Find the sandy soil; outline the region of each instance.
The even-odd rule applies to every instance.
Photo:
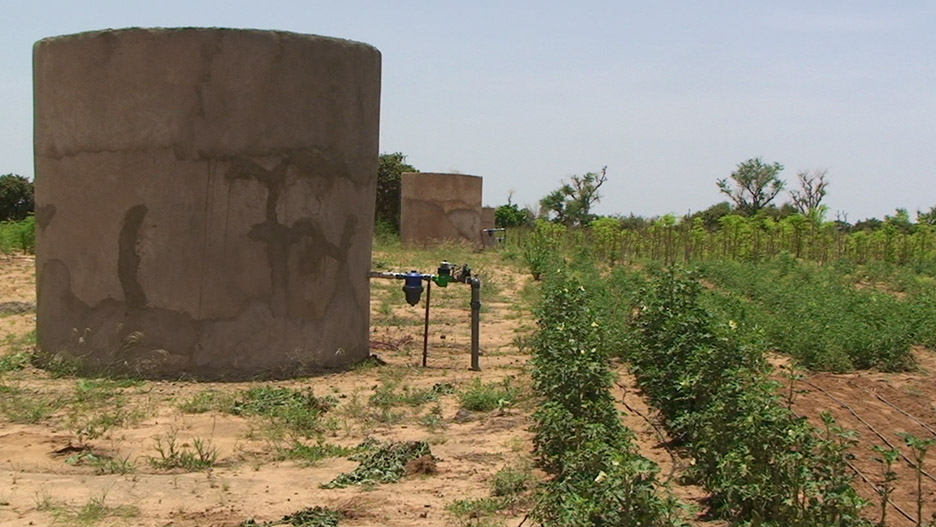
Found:
[[[794,383],[794,390],[803,392],[794,398],[794,411],[809,418],[817,427],[822,428],[821,413],[827,411],[834,416],[839,425],[858,434],[858,443],[851,451],[855,458],[850,461],[859,474],[853,486],[871,503],[869,517],[877,521],[880,517],[880,499],[872,486],[879,487],[882,481],[881,464],[874,459],[879,457],[872,449],[874,445],[899,449],[905,457],[893,465],[898,477],[891,502],[910,516],[912,520],[890,506],[888,512],[888,526],[915,526],[917,493],[916,474],[908,461],[913,459],[912,450],[906,446],[901,434],[908,433],[923,439],[936,439],[936,351],[920,348],[914,351],[920,371],[899,374],[862,371],[846,374],[814,373]],[[923,468],[931,477],[923,476],[923,523],[936,516],[936,458],[936,445],[930,449]],[[788,387],[790,380],[781,379]]]
[[[0,415],[0,525],[47,525],[74,522],[80,509],[96,500],[113,509],[115,516],[102,519],[99,525],[182,526],[235,526],[249,518],[266,522],[314,505],[334,506],[350,514],[344,525],[429,526],[452,521],[445,507],[457,499],[489,496],[491,477],[504,465],[524,462],[530,456],[529,404],[499,412],[455,417],[461,407],[456,393],[441,398],[443,427],[433,430],[419,423],[429,409],[400,407],[397,422],[385,424],[341,410],[354,404],[366,408],[368,398],[388,377],[414,388],[425,388],[444,381],[461,389],[477,377],[486,382],[510,376],[524,376],[525,357],[512,344],[518,328],[530,317],[511,304],[488,302],[482,334],[482,372],[469,371],[470,328],[467,323],[468,287],[434,291],[433,319],[443,321],[432,325],[428,368],[421,368],[422,308],[403,305],[402,294],[375,282],[375,306],[385,294],[400,294],[393,315],[407,323],[400,326],[375,326],[372,339],[381,349],[375,351],[388,365],[274,384],[294,388],[312,387],[317,395],[334,395],[339,401],[325,442],[352,447],[366,438],[429,441],[438,462],[436,476],[412,476],[396,484],[328,490],[318,488],[340,473],[353,469],[358,463],[335,457],[310,466],[276,459],[276,446],[286,441],[268,437],[264,421],[217,412],[183,413],[177,405],[208,389],[233,394],[262,383],[223,383],[147,382],[119,390],[129,398],[125,410],[136,417],[94,440],[82,440],[67,407],[34,424],[13,424]],[[181,449],[192,446],[196,438],[210,441],[220,455],[215,467],[206,471],[159,470],[150,465],[149,458],[158,458],[156,439],[166,440],[175,433]],[[34,302],[33,267],[29,258],[0,261],[0,301],[15,300]],[[76,379],[56,379],[31,367],[4,375],[3,383],[40,394],[69,394]],[[127,460],[135,466],[129,474],[97,475],[93,467],[73,462],[80,451]],[[4,333],[21,336],[32,328],[34,313],[1,318]],[[120,506],[131,506],[137,515],[129,518],[118,518]],[[508,524],[519,524],[524,512],[519,510],[515,516],[506,518]],[[463,302],[446,301],[446,297],[464,296]]]
[[[404,305],[398,282],[372,282],[372,345],[386,365],[273,384],[293,388],[312,388],[316,394],[336,396],[340,404],[330,412],[324,442],[351,447],[367,438],[428,441],[438,462],[436,475],[414,475],[396,483],[367,488],[323,489],[318,486],[357,464],[339,456],[310,465],[281,459],[277,452],[289,440],[272,435],[267,421],[218,412],[184,413],[179,405],[208,390],[234,395],[261,383],[143,382],[117,388],[108,413],[123,415],[123,421],[92,440],[82,435],[81,426],[95,411],[71,403],[32,424],[14,423],[0,412],[0,526],[81,524],[79,513],[99,504],[110,513],[95,524],[173,527],[216,526],[233,527],[251,517],[262,523],[317,504],[344,510],[343,526],[430,526],[459,524],[446,507],[458,499],[489,497],[492,477],[501,467],[529,464],[532,455],[529,428],[536,397],[530,392],[525,337],[532,331],[533,317],[520,299],[528,278],[506,266],[497,266],[499,279],[486,299],[482,323],[482,372],[469,371],[468,287],[454,285],[444,290],[434,288],[428,368],[421,368],[423,308]],[[807,379],[849,404],[897,445],[896,432],[906,430],[923,436],[923,431],[865,391],[876,392],[933,427],[936,354],[922,350],[918,353],[925,368],[919,373],[895,375],[867,373],[846,376],[814,375]],[[440,398],[442,421],[436,427],[425,424],[432,404],[394,409],[398,415],[389,422],[378,417],[367,399],[388,381],[418,389],[449,382],[459,391],[478,378],[485,382],[499,381],[510,375],[523,394],[519,403],[502,411],[465,414],[455,393]],[[616,394],[625,424],[634,430],[642,453],[657,462],[673,493],[702,512],[705,490],[680,484],[680,475],[689,462],[666,447],[668,439],[626,370],[620,367]],[[213,469],[202,471],[155,469],[148,460],[158,457],[157,440],[166,441],[174,435],[181,448],[191,448],[196,440],[209,441],[219,454]],[[4,386],[32,394],[37,398],[74,398],[80,379],[52,377],[48,372],[29,367],[0,375],[0,398]],[[0,301],[35,302],[33,259],[0,257]],[[833,412],[845,426],[859,430],[862,442],[855,452],[867,452],[876,440],[839,406],[817,391],[797,399],[795,410],[814,419],[824,408]],[[24,349],[35,322],[34,313],[0,315],[0,357]],[[134,469],[124,474],[99,474],[90,463],[74,461],[87,453],[123,460]],[[901,467],[901,484],[894,501],[912,514],[914,510],[905,467]],[[878,475],[869,454],[856,454],[855,464],[875,482]],[[528,511],[518,507],[499,517],[508,526],[518,526]],[[692,515],[689,519],[693,525],[724,525]],[[866,484],[856,484],[869,500],[875,494]],[[890,525],[910,525],[896,518]],[[393,257],[374,255],[385,262]]]

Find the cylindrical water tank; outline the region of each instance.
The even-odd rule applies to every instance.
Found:
[[[71,361],[85,371],[135,374],[150,377],[238,378],[264,376],[282,377],[351,364],[368,356],[370,262],[378,152],[380,52],[369,45],[345,40],[275,31],[188,28],[110,30],[43,39],[34,48],[37,239],[38,343],[40,357]]]

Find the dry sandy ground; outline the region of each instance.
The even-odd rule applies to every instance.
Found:
[[[881,484],[881,463],[874,460],[881,456],[871,450],[874,445],[899,449],[905,457],[893,465],[899,479],[890,500],[907,515],[890,507],[887,513],[887,524],[894,526],[916,526],[916,509],[917,489],[916,474],[909,462],[914,457],[911,449],[906,446],[901,434],[908,433],[923,439],[936,439],[936,351],[920,348],[914,351],[920,371],[897,374],[865,371],[845,374],[817,373],[808,375],[801,381],[794,381],[794,391],[802,391],[794,400],[793,408],[796,413],[806,416],[818,427],[822,428],[821,413],[827,411],[833,415],[840,426],[857,433],[858,444],[851,451],[855,457],[850,461],[859,475],[853,484],[861,495],[872,502],[870,518],[879,520],[880,500],[873,489]],[[936,444],[930,449],[923,468],[928,475],[923,475],[923,524],[936,516]],[[782,379],[788,387],[790,380]]]
[[[375,312],[379,298],[389,294],[398,295],[392,313],[408,326],[375,326],[373,340],[383,344],[409,341],[405,346],[376,352],[388,365],[297,380],[272,383],[223,383],[149,382],[116,390],[129,396],[122,410],[132,415],[128,422],[93,440],[83,440],[68,407],[34,424],[14,424],[0,415],[0,525],[42,525],[78,523],[78,513],[90,503],[102,502],[114,513],[98,522],[102,525],[181,526],[234,526],[251,517],[263,523],[314,505],[337,507],[354,516],[341,524],[407,526],[444,524],[452,519],[445,507],[455,500],[489,496],[491,476],[507,464],[525,463],[530,454],[529,405],[453,419],[460,407],[457,393],[441,397],[443,425],[431,428],[420,424],[429,407],[400,407],[391,425],[373,417],[368,398],[388,379],[418,390],[444,381],[462,389],[477,377],[487,383],[509,375],[523,376],[526,359],[512,344],[519,326],[530,317],[513,305],[489,303],[484,315],[482,372],[469,371],[468,287],[450,287],[445,291],[434,290],[434,303],[465,306],[434,308],[431,347],[428,369],[420,367],[422,326],[416,324],[424,312],[404,304],[397,284],[375,284]],[[338,397],[338,407],[327,414],[332,416],[324,440],[335,445],[354,446],[366,438],[428,441],[437,460],[437,475],[409,477],[396,484],[328,490],[318,487],[358,464],[343,458],[329,458],[312,466],[277,459],[277,448],[289,440],[270,436],[266,421],[217,412],[185,413],[177,405],[206,390],[235,394],[253,386],[269,384],[299,389],[311,387],[317,395]],[[196,439],[210,441],[220,455],[214,467],[206,471],[159,470],[147,460],[160,457],[155,449],[157,437],[165,442],[174,433],[181,448],[191,447]],[[34,302],[31,259],[0,260],[0,301],[19,300]],[[75,390],[76,379],[54,379],[41,370],[30,367],[5,375],[3,383],[40,394],[68,394]],[[97,475],[94,467],[73,463],[80,446],[98,455],[128,460],[135,468],[128,474]],[[20,336],[31,329],[32,314],[2,317],[2,333]],[[524,512],[519,511],[508,523],[518,524]],[[121,509],[134,516],[120,519]]]
[[[493,475],[504,466],[530,466],[532,444],[529,430],[535,398],[530,392],[524,338],[532,331],[533,317],[520,299],[528,278],[484,255],[498,277],[485,302],[482,326],[482,372],[469,371],[468,287],[454,285],[445,290],[434,288],[428,369],[420,367],[423,309],[404,305],[398,283],[375,281],[372,285],[373,344],[386,365],[290,381],[254,383],[145,382],[114,388],[113,408],[93,410],[72,403],[31,424],[16,424],[0,413],[0,526],[81,524],[79,513],[97,506],[107,512],[95,525],[184,526],[236,526],[250,517],[264,523],[317,504],[346,511],[346,526],[431,526],[460,524],[446,507],[459,499],[489,497]],[[339,406],[327,414],[328,424],[323,440],[331,445],[354,446],[366,438],[428,441],[438,462],[435,475],[413,475],[393,484],[328,490],[319,487],[340,473],[353,469],[357,463],[338,456],[311,465],[281,459],[280,448],[290,440],[272,433],[269,422],[218,412],[184,413],[179,405],[208,390],[232,395],[265,384],[293,388],[312,388],[317,395],[337,397]],[[936,387],[932,352],[920,352],[925,371],[899,375],[866,373],[847,376],[815,375],[808,379],[846,402],[895,442],[894,433],[904,429],[923,435],[923,429],[909,425],[909,418],[877,403],[864,391],[874,391],[929,425],[936,426],[932,402]],[[510,376],[522,394],[520,402],[501,411],[464,414],[457,393],[440,397],[441,423],[427,423],[432,404],[394,409],[394,419],[383,418],[367,401],[374,392],[389,382],[418,389],[448,382],[462,391],[475,379],[493,383]],[[627,371],[620,367],[617,393],[625,424],[634,430],[643,454],[661,465],[661,477],[676,495],[702,512],[705,493],[701,488],[680,484],[680,475],[689,462],[663,446],[667,439]],[[164,470],[153,467],[149,460],[158,457],[157,443],[175,435],[181,448],[191,448],[197,440],[209,442],[218,451],[218,462],[204,471]],[[0,376],[0,384],[41,397],[75,398],[81,378],[53,378],[46,372],[29,366]],[[0,301],[35,302],[33,260],[26,257],[0,258]],[[875,440],[845,410],[819,392],[797,398],[795,410],[814,419],[826,408],[862,435],[858,451],[868,451]],[[0,315],[0,357],[25,347],[24,336],[34,328],[34,314]],[[123,474],[100,474],[88,463],[73,462],[82,451],[126,461],[133,469]],[[125,420],[92,440],[82,435],[81,427],[95,411],[119,413]],[[525,504],[495,518],[509,526],[519,526],[529,509]],[[879,478],[869,454],[858,454],[855,463],[873,482]],[[906,511],[914,512],[904,473],[895,501]],[[724,525],[693,516],[688,518],[694,525]],[[395,256],[377,255],[375,259],[393,268]],[[858,481],[858,489],[870,500],[874,490]],[[890,525],[910,525],[897,518]]]

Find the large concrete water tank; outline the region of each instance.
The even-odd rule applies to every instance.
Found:
[[[275,31],[188,28],[110,30],[43,39],[34,48],[38,303],[38,344],[41,357],[59,356],[89,371],[138,374],[152,377],[241,378],[262,375],[283,377],[352,363],[368,357],[368,286],[377,167],[380,76],[380,52],[369,45],[337,39]]]
[[[468,241],[477,246],[481,246],[482,178],[474,175],[418,172],[420,173],[402,173],[401,178],[401,211],[400,228],[402,242],[410,244],[420,244],[444,241]]]

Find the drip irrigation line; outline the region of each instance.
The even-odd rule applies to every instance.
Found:
[[[878,488],[869,478],[852,463],[848,459],[843,456],[842,459],[851,470],[857,475],[877,494],[883,497],[883,493]],[[903,516],[908,520],[912,522],[916,525],[917,520],[911,516],[898,505],[889,498],[885,501],[889,504]],[[814,430],[814,434],[820,439],[823,439],[818,430]],[[798,418],[805,419],[805,417],[796,413],[791,411],[791,413]]]
[[[636,414],[645,420],[653,429],[656,433],[660,441],[660,445],[665,449],[670,456],[672,461],[671,469],[664,483],[665,486],[674,476],[677,469],[682,467],[676,455],[672,451],[667,444],[667,439],[657,425],[647,416],[638,410],[628,405],[624,399],[624,395],[622,395],[621,402],[625,407],[629,411]],[[626,396],[627,389],[625,386],[619,383],[614,383],[623,390]]]
[[[874,492],[883,497],[882,493],[864,473],[863,473],[848,460],[844,459],[845,462],[849,468],[853,471],[869,486],[874,490]],[[918,521],[910,515],[894,502],[888,498],[887,503],[891,505],[897,511],[908,520],[912,522],[916,525]]]
[[[866,426],[892,449],[898,452],[904,461],[908,463],[911,467],[916,467],[916,464],[909,458],[898,448],[891,443],[886,437],[879,432],[869,423],[860,416],[852,407],[835,397],[823,388],[802,378],[802,382],[820,391],[832,400],[847,410],[857,419]],[[936,483],[936,478],[920,468],[920,473]]]
[[[905,416],[935,436],[936,436],[936,430],[935,430],[911,414],[898,407],[876,392],[862,388],[862,390],[873,395],[878,399]]]

